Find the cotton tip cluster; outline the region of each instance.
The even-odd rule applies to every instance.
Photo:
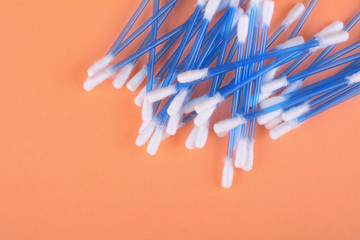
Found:
[[[87,73],[89,77],[91,77],[102,71],[106,68],[107,68],[109,64],[113,61],[114,57],[111,55],[107,55],[101,59],[93,64],[88,70]]]
[[[145,99],[146,93],[146,87],[144,87],[138,94],[135,98],[134,100],[135,104],[139,107],[142,107],[143,104]]]
[[[196,149],[195,148],[195,144],[199,129],[199,128],[195,126],[190,133],[185,143],[185,146],[190,150]]]
[[[302,36],[298,36],[293,38],[292,38],[288,40],[284,43],[277,46],[276,48],[280,50],[283,49],[294,47],[302,44],[305,42],[304,38]]]
[[[207,141],[209,130],[209,123],[202,125],[198,130],[195,143],[196,148],[201,149],[205,146]]]
[[[219,122],[214,125],[214,131],[216,134],[221,135],[224,133],[226,133],[235,128],[246,123],[247,122],[244,118],[240,116],[241,117],[230,118]]]
[[[130,76],[132,71],[134,67],[134,65],[132,64],[128,64],[119,71],[119,73],[117,73],[113,82],[113,86],[117,89],[119,89],[123,87]]]
[[[212,97],[208,98],[205,100],[199,103],[195,106],[195,110],[198,114],[202,114],[211,109],[215,107],[219,104],[225,99],[218,93]]]
[[[287,98],[285,96],[281,95],[277,96],[275,96],[261,102],[260,104],[260,108],[263,109],[270,107],[279,103],[284,102]]]
[[[323,29],[317,34],[316,33],[315,37],[320,38],[333,33],[340,32],[344,27],[344,23],[341,21],[335,21],[327,26]]]
[[[182,109],[185,114],[188,114],[195,111],[195,106],[206,99],[207,99],[207,97],[209,96],[205,95],[194,99],[190,101],[184,105],[183,109]]]
[[[172,95],[176,94],[177,92],[177,90],[175,86],[171,85],[166,87],[156,89],[150,92],[146,95],[146,100],[153,103],[161,100]]]
[[[179,129],[179,125],[181,120],[182,114],[178,114],[174,116],[172,116],[170,117],[166,128],[166,133],[171,136],[175,135],[178,129]]]
[[[278,69],[279,68],[275,68],[271,70],[266,73],[262,76],[262,83],[266,83],[271,81],[274,80],[276,73]]]
[[[279,125],[279,124],[283,122],[282,116],[280,115],[276,117],[265,124],[264,125],[265,128],[269,130],[273,129],[274,128]]]
[[[288,133],[299,126],[299,124],[296,120],[292,120],[294,121],[285,122],[270,130],[270,137],[274,140],[275,140]]]
[[[177,76],[177,79],[179,83],[187,83],[191,82],[196,81],[205,77],[208,73],[208,69],[206,68],[207,69],[193,70],[181,73]]]
[[[276,117],[281,116],[281,115],[283,111],[284,110],[280,109],[275,111],[259,116],[261,117],[256,118],[259,125],[264,125],[276,118]]]
[[[267,1],[263,1],[262,8],[262,20],[264,25],[269,26],[270,26],[271,21],[273,16],[275,4],[274,1],[270,1],[266,0]]]
[[[240,16],[237,28],[237,33],[238,41],[241,43],[245,43],[247,38],[249,27],[249,16],[245,14],[244,14]]]
[[[174,116],[178,114],[180,111],[182,107],[186,97],[188,95],[188,91],[184,90],[182,90],[176,95],[168,108],[167,112],[170,116]]]
[[[208,1],[209,0],[198,0],[197,5],[200,6],[204,7]],[[225,1],[223,1],[224,3],[223,4],[227,5],[229,4]]]
[[[246,139],[242,138],[241,137],[238,141],[237,147],[236,149],[235,160],[234,164],[236,168],[241,169],[245,167],[246,166],[247,158],[247,152],[248,148],[247,145],[248,141]]]
[[[244,10],[243,9],[239,7],[239,8],[236,9],[233,20],[232,27],[233,29],[238,24],[240,16],[244,13]]]
[[[265,83],[261,86],[261,91],[264,92],[274,92],[280,89],[289,85],[289,84],[286,77],[281,77],[283,78],[276,79],[272,81]]]
[[[83,85],[83,87],[86,91],[90,91],[104,81],[110,77],[115,73],[109,69],[107,69],[103,71],[94,75],[95,76],[88,77],[85,81]]]
[[[210,119],[216,109],[216,107],[212,108],[205,112],[201,114],[199,114],[195,117],[194,122],[195,126],[198,126],[199,127],[207,123]]]
[[[360,71],[354,74],[349,77],[347,77],[348,83],[349,85],[359,83],[360,81]]]
[[[230,5],[228,6],[232,7],[236,7],[237,8],[239,6],[240,2],[239,0],[230,0]]]
[[[152,156],[154,156],[157,152],[161,142],[163,138],[164,133],[164,129],[158,128],[157,128],[150,140],[148,145],[147,152]]]
[[[287,16],[284,20],[281,25],[286,27],[286,28],[288,27],[293,23],[302,15],[305,10],[305,8],[304,4],[300,3],[299,3],[293,7]]]
[[[271,92],[261,92],[259,96],[259,100],[258,102],[260,103],[264,101],[273,95],[273,93]]]
[[[309,111],[311,108],[310,104],[307,102],[300,105],[294,107],[282,113],[282,119],[286,122],[293,120],[299,117]]]
[[[287,86],[282,93],[282,95],[284,95],[288,94],[297,90],[302,86],[303,82],[304,81],[299,80],[297,81],[296,81]]]
[[[217,11],[218,8],[220,4],[221,0],[209,0],[205,8],[204,18],[210,22]]]
[[[136,145],[140,147],[141,146],[142,146],[148,141],[155,130],[156,128],[156,123],[154,122],[149,122],[149,124],[145,126],[143,130],[140,133],[136,140]]]
[[[144,65],[140,71],[132,77],[132,78],[126,85],[129,90],[133,92],[137,90],[139,87],[144,81],[146,77],[148,72],[148,68],[147,65]]]
[[[234,170],[233,167],[233,161],[232,159],[227,157],[224,161],[224,166],[222,176],[222,187],[228,189],[226,188],[230,188],[232,186]]]

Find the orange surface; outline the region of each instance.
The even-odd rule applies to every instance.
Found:
[[[178,136],[163,143],[156,158],[148,156],[145,147],[137,148],[134,143],[140,120],[140,110],[132,103],[136,94],[125,90],[114,90],[109,81],[87,94],[82,88],[88,66],[104,54],[135,9],[139,1],[122,0],[92,1],[75,0],[51,1],[1,0],[0,5],[0,67],[1,71],[0,92],[0,240],[47,239],[249,239],[360,239],[360,97],[355,98],[312,120],[278,141],[271,141],[265,130],[259,127],[256,136],[256,157],[253,172],[235,171],[234,186],[228,191],[221,188],[222,159],[226,152],[226,138],[220,139],[211,134],[206,149],[189,152],[183,144],[191,128],[185,128]],[[360,7],[358,0],[320,0],[303,33],[307,38],[333,20],[348,20]],[[275,26],[298,0],[276,0]],[[182,0],[180,19],[184,19],[190,12],[195,1]],[[353,39],[359,39],[359,24],[352,32]]]

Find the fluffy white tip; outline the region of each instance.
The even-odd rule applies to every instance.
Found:
[[[131,74],[132,71],[134,66],[133,64],[128,64],[120,70],[118,74],[116,76],[113,82],[113,86],[117,89],[118,89],[122,88],[128,79]]]
[[[168,108],[167,112],[169,115],[170,116],[174,116],[178,115],[181,110],[182,107],[184,103],[186,97],[188,93],[186,90],[182,90],[176,95],[171,103]]]
[[[191,82],[196,81],[205,77],[208,73],[208,69],[206,67],[205,69],[195,70],[191,70],[186,72],[180,73],[177,77],[178,82],[181,83],[187,83]]]
[[[269,130],[274,128],[280,124],[281,122],[282,124],[282,116],[277,116],[277,117],[270,121],[265,124],[264,127]]]
[[[341,21],[336,21],[327,26],[323,29],[317,34],[316,33],[315,37],[321,37],[334,33],[341,31],[344,27],[344,23]]]
[[[205,6],[208,1],[209,0],[198,0],[197,5],[201,6]]]
[[[358,72],[354,74],[347,78],[349,84],[352,85],[350,84],[355,84],[360,82],[360,72]]]
[[[244,14],[240,16],[237,28],[237,33],[238,41],[242,43],[245,43],[248,35],[249,25],[249,16],[245,14]]]
[[[199,97],[194,99],[190,101],[186,104],[185,105],[183,108],[183,112],[186,114],[193,113],[191,112],[195,111],[195,106],[199,103],[203,101],[209,97],[206,95]]]
[[[239,0],[230,0],[230,7],[238,7],[240,2]]]
[[[246,164],[241,168],[245,171],[249,171],[252,170],[253,166],[254,156],[254,141],[247,141],[247,145],[246,158]]]
[[[270,82],[270,81],[274,80],[276,73],[278,69],[279,68],[275,68],[271,70],[266,73],[262,76],[262,83]]]
[[[157,128],[155,132],[151,138],[148,145],[147,152],[152,156],[154,156],[157,152],[163,137],[164,131],[163,129]]]
[[[200,114],[199,114],[195,117],[194,122],[195,126],[201,127],[203,125],[207,123],[213,114],[216,109],[217,108],[211,108],[213,109],[209,109],[207,112]]]
[[[320,38],[320,42],[323,47],[324,47],[341,43],[347,41],[349,38],[349,33],[345,31],[339,31],[341,32],[332,33],[324,36]]]
[[[110,55],[107,55],[101,59],[93,64],[88,70],[87,73],[89,77],[91,77],[95,75],[106,68],[111,63],[114,58],[114,57]]]
[[[195,126],[192,130],[187,139],[185,143],[185,145],[189,150],[193,150],[195,148],[195,144],[199,129],[199,128]]]
[[[240,169],[241,168],[245,167],[247,158],[247,149],[248,149],[247,145],[248,141],[246,139],[240,138],[237,145],[235,159],[235,164],[234,162],[235,167]]]
[[[224,133],[226,133],[235,128],[246,123],[248,121],[242,117],[236,117],[234,118],[230,118],[217,123],[214,126],[214,131],[217,135],[221,135]]]
[[[239,7],[240,8],[237,8],[235,13],[234,16],[233,20],[232,27],[233,28],[238,24],[240,16],[244,13],[244,10],[243,9]]]
[[[129,90],[133,92],[137,90],[140,85],[142,84],[146,77],[148,72],[148,68],[147,65],[144,65],[140,71],[136,74],[133,77],[126,85]]]
[[[225,99],[218,93],[212,97],[208,98],[195,106],[195,110],[198,114],[202,114],[215,107]]]
[[[298,127],[299,125],[300,124],[296,121],[294,120],[292,121],[291,121],[283,123],[276,127],[271,130],[270,131],[270,137],[274,140],[275,140],[286,134],[292,130]]]
[[[281,77],[283,78],[276,79],[270,82],[262,84],[261,88],[261,92],[274,92],[280,89],[289,85],[289,84],[286,77]]]
[[[177,91],[175,86],[171,85],[163,88],[159,88],[154,90],[150,92],[146,95],[146,100],[150,102],[155,102],[159,101],[176,93]]]
[[[288,27],[298,19],[302,14],[305,10],[305,8],[304,4],[300,3],[296,5],[295,5],[291,10],[288,15],[282,23],[282,25]]]
[[[150,126],[153,126],[154,130],[156,125],[155,121],[143,121],[143,122],[140,127],[138,133],[141,134],[144,130]]]
[[[139,147],[144,145],[150,138],[154,131],[156,127],[156,124],[152,123],[150,124],[144,128],[142,132],[141,132],[136,140],[136,145],[139,146]]]
[[[179,115],[172,116],[169,118],[166,130],[166,133],[171,136],[175,135],[177,131],[179,128],[180,121],[182,116],[182,114],[177,114]]]
[[[309,111],[311,108],[309,103],[304,103],[302,104],[294,107],[282,113],[282,119],[286,122],[292,121],[293,120],[299,117]]]
[[[205,123],[207,124],[204,124],[200,127],[199,128],[196,138],[195,145],[197,148],[202,149],[206,144],[208,136],[209,130],[209,123]]]
[[[269,26],[271,22],[273,16],[274,10],[274,1],[265,1],[263,2],[262,11],[262,16],[263,24]]]
[[[227,189],[231,187],[232,186],[234,170],[233,167],[233,160],[230,158],[226,157],[224,162],[224,166],[222,176],[222,187]]]
[[[265,114],[257,118],[257,121],[259,125],[264,125],[269,122],[276,118],[276,117],[281,116],[282,112],[283,112],[281,108],[280,110],[277,110],[267,114]]]
[[[143,103],[142,110],[142,120],[145,121],[151,121],[153,117],[153,103],[149,102],[146,99]]]
[[[263,109],[274,105],[282,102],[286,100],[286,97],[281,95],[277,96],[275,96],[261,102],[260,104],[260,108]]]
[[[291,84],[286,88],[285,89],[282,93],[282,95],[285,95],[289,93],[293,92],[297,90],[301,87],[303,83],[302,80],[298,80],[296,81]]]
[[[260,93],[259,98],[259,103],[261,103],[261,102],[266,100],[267,99],[271,96],[272,96],[273,93],[271,92],[267,92],[263,93],[264,92]]]
[[[137,106],[140,107],[142,106],[146,95],[146,87],[144,87],[138,94],[135,98],[134,101]]]
[[[218,8],[220,4],[221,0],[209,0],[205,8],[204,18],[208,20],[210,22],[217,11]]]
[[[275,48],[280,49],[284,49],[297,46],[303,44],[305,41],[303,37],[302,36],[299,36],[292,38],[288,40],[284,43],[282,44],[280,44]]]
[[[88,77],[85,81],[83,85],[83,87],[86,91],[90,91],[98,85],[110,77],[114,74],[110,69],[107,69],[91,77]]]

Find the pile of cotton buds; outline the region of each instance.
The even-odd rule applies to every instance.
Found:
[[[130,91],[135,91],[146,82],[135,99],[135,104],[142,108],[142,123],[136,143],[139,147],[149,141],[147,150],[150,155],[155,155],[161,142],[170,135],[175,135],[180,128],[188,123],[193,122],[193,128],[185,144],[188,149],[203,148],[207,141],[211,118],[215,110],[226,106],[222,102],[231,97],[232,102],[231,115],[222,121],[215,123],[213,129],[217,135],[223,137],[228,135],[228,149],[224,164],[222,186],[228,189],[232,184],[234,167],[248,171],[252,169],[254,156],[254,134],[256,122],[270,130],[271,139],[276,139],[294,129],[307,120],[355,96],[360,93],[360,53],[348,54],[359,49],[359,41],[332,53],[335,46],[348,40],[350,31],[360,19],[360,12],[345,25],[340,21],[333,22],[307,41],[298,34],[318,1],[312,0],[306,8],[302,2],[294,6],[274,33],[268,38],[268,34],[274,10],[274,2],[270,0],[251,0],[247,2],[239,0],[198,0],[193,12],[185,22],[162,36],[157,31],[164,25],[174,7],[180,0],[170,0],[160,8],[159,0],[153,0],[153,15],[130,35],[129,33],[150,0],[143,0],[105,57],[92,65],[88,71],[88,77],[83,86],[88,92],[107,79],[113,77],[113,86],[119,90],[125,85]],[[136,39],[144,33],[145,39],[136,52],[113,65],[115,58]],[[341,70],[331,76],[306,86],[303,83],[307,77],[341,66]],[[297,23],[286,42],[273,46],[276,40],[296,22]],[[148,58],[148,63],[140,68],[138,73],[132,74],[133,68],[141,57]],[[199,83],[207,83],[207,93],[198,97],[194,90]],[[307,59],[316,54],[316,59],[308,66],[297,73],[292,74]],[[225,78],[233,71],[233,79]]]

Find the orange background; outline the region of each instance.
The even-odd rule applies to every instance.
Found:
[[[140,123],[140,110],[132,103],[136,93],[113,89],[110,80],[88,94],[82,88],[87,69],[95,60],[102,57],[141,1],[119,0],[94,1],[74,0],[54,1],[0,0],[0,73],[0,240],[49,239],[287,239],[360,239],[360,97],[355,98],[313,119],[278,141],[271,141],[264,129],[258,128],[256,135],[256,157],[253,172],[235,171],[234,186],[229,190],[221,189],[222,160],[226,152],[227,138],[219,139],[212,132],[204,150],[188,151],[183,144],[191,128],[186,127],[174,138],[169,139],[161,145],[159,152],[154,158],[147,155],[145,147],[139,148],[135,146],[136,133]],[[333,20],[349,20],[360,7],[358,0],[320,0],[302,34],[308,38]],[[280,21],[297,0],[276,0],[276,15],[273,26],[278,26]],[[185,19],[190,13],[195,1],[182,0],[177,9],[181,13],[177,22]],[[359,24],[352,32],[353,39],[359,39]]]

